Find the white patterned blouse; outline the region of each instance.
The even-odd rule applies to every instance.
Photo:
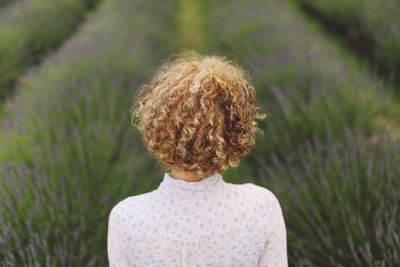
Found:
[[[277,198],[270,190],[252,183],[236,184],[225,182],[221,174],[216,173],[200,181],[192,182],[176,179],[165,173],[162,181],[157,189],[143,194],[127,197],[116,204],[111,210],[108,223],[107,246],[110,267],[141,266],[256,266],[275,266],[284,267],[288,266],[285,223],[282,211]]]

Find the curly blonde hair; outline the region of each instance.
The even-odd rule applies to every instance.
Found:
[[[185,172],[191,172],[201,177],[211,176],[214,172],[223,173],[230,166],[237,167],[242,157],[249,153],[251,148],[255,143],[255,131],[260,132],[263,136],[263,131],[257,127],[258,123],[253,118],[264,119],[267,115],[258,113],[259,107],[255,101],[255,90],[249,82],[249,73],[234,62],[223,57],[214,55],[202,56],[193,51],[187,51],[177,55],[176,59],[165,62],[156,73],[149,84],[144,84],[139,88],[139,92],[130,110],[132,114],[131,124],[140,131],[146,144],[147,149],[154,152],[162,167],[168,170],[173,166],[177,166]],[[137,116],[139,124],[133,123]]]

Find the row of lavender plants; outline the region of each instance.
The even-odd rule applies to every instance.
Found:
[[[16,0],[0,0],[0,8],[7,5],[12,2]]]
[[[50,51],[55,49],[74,32],[83,19],[99,0],[60,0],[56,1],[50,0],[20,0],[7,6],[0,10],[0,105],[8,97],[15,85],[17,79],[28,67],[41,61]]]
[[[141,138],[131,125],[129,108],[138,87],[148,79],[162,59],[176,50],[175,24],[173,16],[177,7],[175,1],[161,2],[154,0],[105,0],[86,24],[55,53],[49,57],[40,65],[24,75],[26,82],[20,86],[14,100],[6,102],[7,114],[1,122],[0,147],[0,266],[108,266],[106,245],[108,217],[112,207],[123,198],[148,190],[158,183],[162,176],[154,169],[155,160],[147,154]]]
[[[346,128],[347,135],[344,142],[339,144],[335,143],[322,144],[317,138],[313,138],[296,150],[298,161],[294,162],[288,159],[279,159],[273,156],[273,162],[270,166],[260,165],[264,179],[268,179],[277,195],[285,197],[285,205],[288,209],[285,217],[290,243],[292,262],[294,266],[400,266],[400,179],[400,140],[393,141],[390,134],[381,134],[375,142],[370,142],[362,132]]]
[[[335,1],[313,0],[295,0],[304,8],[314,13],[332,26],[340,28],[341,33],[344,33],[350,42],[356,49],[363,50],[364,54],[372,59],[387,70],[392,73],[394,79],[400,82],[400,2],[395,0],[380,1],[368,0],[343,0]]]
[[[399,182],[390,183],[386,181],[399,176],[398,151],[395,141],[398,136],[400,112],[386,84],[360,66],[349,66],[325,38],[314,31],[298,15],[293,7],[284,1],[275,0],[263,1],[206,1],[207,39],[214,50],[245,64],[254,78],[253,83],[257,91],[257,98],[264,112],[268,113],[267,119],[258,123],[264,132],[263,138],[258,138],[258,143],[237,169],[231,169],[225,174],[238,180],[250,180],[271,189],[280,200],[287,225],[289,262],[294,266],[366,266],[376,264],[380,266],[394,266],[400,259],[395,252],[400,250],[399,239],[392,234],[399,232],[399,219],[394,194],[400,195]],[[380,138],[390,128],[390,145],[383,145]],[[346,153],[358,153],[359,158],[344,160]],[[342,146],[344,152],[335,154],[329,151],[337,146]],[[353,139],[348,137],[357,132],[361,133]],[[326,162],[331,160],[336,162],[331,165]],[[391,197],[381,197],[389,192]],[[368,148],[375,145],[374,151]],[[310,151],[304,150],[311,145]],[[297,167],[306,163],[305,167]]]
[[[14,1],[16,0],[0,0],[0,8],[5,6],[9,4]]]

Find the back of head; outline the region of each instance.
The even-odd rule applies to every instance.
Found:
[[[179,54],[175,59],[163,64],[152,79],[150,83],[142,85],[131,108],[132,116],[132,125],[138,128],[142,135],[148,150],[153,152],[165,169],[169,169],[173,166],[177,166],[185,171],[194,173],[202,177],[210,175],[215,172],[222,173],[230,166],[234,167],[238,166],[240,159],[250,152],[251,147],[255,144],[255,131],[261,132],[253,118],[263,119],[267,115],[258,113],[259,107],[255,101],[255,90],[249,82],[249,76],[247,72],[235,63],[221,56],[202,56],[194,52],[190,51]],[[138,123],[133,123],[136,116]]]

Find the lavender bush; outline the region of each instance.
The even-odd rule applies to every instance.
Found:
[[[17,78],[30,66],[43,60],[45,54],[57,48],[77,27],[84,18],[88,10],[92,9],[99,0],[60,0],[56,1],[48,0],[20,0],[0,10],[0,104],[10,94]]]
[[[345,137],[345,125],[353,128],[360,127],[364,134],[373,138],[375,131],[385,131],[390,125],[398,131],[400,127],[400,110],[396,102],[392,100],[393,95],[388,85],[369,72],[363,66],[349,67],[324,37],[317,34],[310,29],[294,10],[281,1],[274,0],[249,2],[237,0],[226,4],[223,0],[216,3],[208,2],[207,13],[209,24],[207,31],[210,42],[213,49],[245,64],[254,78],[253,83],[256,87],[258,100],[264,111],[268,114],[267,119],[260,122],[260,126],[264,130],[265,138],[260,139],[252,154],[248,156],[249,162],[256,162],[258,158],[253,156],[261,155],[268,161],[268,155],[277,153],[283,157],[289,156],[293,148],[309,140],[312,134],[316,134],[322,141],[331,138],[339,142]],[[393,137],[400,138],[400,131]]]
[[[1,7],[5,6],[14,1],[16,0],[0,0],[0,7]]]
[[[298,162],[294,162],[287,159],[282,160],[275,156],[273,163],[268,166],[262,166],[262,171],[273,189],[280,197],[280,202],[283,207],[286,224],[289,229],[288,237],[290,241],[288,251],[295,266],[400,266],[400,179],[400,141],[393,142],[389,134],[380,135],[377,142],[369,142],[361,131],[351,131],[347,129],[346,145],[329,144],[328,149],[315,138],[308,141],[301,147],[296,149]]]
[[[176,50],[173,15],[176,9],[176,3],[151,0],[105,0],[98,10],[73,38],[67,41],[57,52],[46,58],[41,66],[33,69],[23,77],[26,82],[17,88],[15,99],[6,103],[5,117],[1,123],[0,142],[0,266],[108,266],[106,247],[106,238],[109,212],[118,201],[131,195],[151,189],[163,177],[155,167],[156,161],[147,154],[143,143],[130,123],[129,109],[135,91],[153,72],[162,58]]]
[[[399,124],[400,113],[397,103],[393,101],[391,88],[362,65],[350,65],[335,50],[324,37],[312,31],[291,6],[282,1],[274,0],[253,2],[237,0],[233,1],[207,1],[208,39],[215,50],[246,64],[254,79],[258,101],[269,118],[259,123],[265,134],[238,169],[231,171],[229,175],[235,176],[235,172],[253,177],[252,181],[272,189],[282,201],[287,223],[289,262],[294,266],[347,266],[351,265],[368,266],[388,266],[399,257],[394,253],[399,248],[397,239],[385,240],[387,236],[398,232],[399,216],[392,212],[397,209],[397,202],[383,201],[378,208],[374,200],[387,193],[399,195],[399,186],[388,192],[389,184],[380,181],[380,186],[374,186],[378,177],[399,177],[396,161],[399,145],[395,140],[400,137]],[[298,168],[298,164],[310,161],[314,169],[332,158],[331,150],[338,146],[350,151],[359,150],[367,153],[369,147],[375,145],[377,151],[373,159],[377,164],[372,176],[363,175],[370,170],[363,162],[369,159],[367,154],[358,159],[348,159],[321,170],[309,173]],[[353,140],[347,136],[358,132],[363,143],[359,148],[354,148]],[[378,138],[390,128],[392,133],[385,146]],[[348,181],[343,198],[338,206],[335,198],[344,188],[342,181]],[[391,229],[388,233],[375,238],[377,224],[382,229]],[[375,191],[376,196],[371,197],[353,190]],[[308,144],[316,144],[307,153],[300,150]],[[375,205],[368,208],[372,213],[365,217],[366,204]],[[322,198],[330,191],[327,201]],[[318,182],[328,187],[315,186]],[[385,219],[379,219],[378,214],[382,215]],[[292,193],[301,191],[303,195]],[[338,161],[341,156],[334,156]],[[307,181],[302,183],[293,181]],[[335,214],[334,219],[329,216]]]
[[[368,0],[352,0],[348,1],[344,0],[335,1],[313,0],[295,0],[303,7],[315,13],[322,19],[331,25],[339,29],[341,33],[345,35],[349,42],[355,49],[360,50],[365,56],[369,57],[384,68],[386,72],[390,72],[395,80],[400,81],[400,2],[395,0],[378,1]]]

